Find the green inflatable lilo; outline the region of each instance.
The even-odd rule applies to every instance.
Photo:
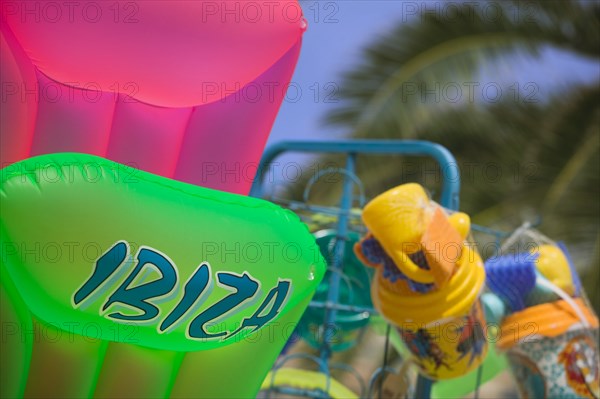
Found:
[[[314,239],[295,214],[266,201],[198,187],[154,175],[90,155],[67,153],[32,157],[1,170],[1,321],[4,326],[1,377],[1,396],[88,397],[253,397],[303,312],[325,272],[325,265]]]

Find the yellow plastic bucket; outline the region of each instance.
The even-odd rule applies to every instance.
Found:
[[[475,249],[465,246],[457,263],[459,268],[445,286],[425,294],[413,292],[397,284],[391,284],[382,277],[380,269],[372,284],[372,297],[375,307],[391,322],[396,325],[406,345],[411,352],[422,374],[432,379],[444,379],[458,377],[477,367],[485,357],[487,350],[487,343],[485,335],[485,316],[479,299],[485,280],[485,274],[482,260]]]

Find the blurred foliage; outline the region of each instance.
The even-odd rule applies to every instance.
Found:
[[[561,92],[540,101],[527,101],[529,93],[516,91],[497,102],[463,99],[454,103],[437,101],[434,94],[420,95],[424,86],[429,90],[455,83],[475,82],[483,69],[499,62],[509,65],[519,57],[537,57],[543,47],[552,46],[595,60],[600,58],[600,6],[598,2],[551,1],[505,2],[493,3],[502,9],[494,18],[484,15],[482,4],[469,3],[457,6],[451,16],[430,12],[397,26],[392,32],[378,39],[364,51],[363,62],[343,75],[340,106],[326,117],[326,124],[346,127],[354,138],[417,139],[430,140],[446,146],[457,158],[462,177],[461,209],[471,214],[475,223],[509,232],[524,222],[541,217],[540,230],[554,240],[566,242],[581,273],[589,296],[597,311],[600,291],[599,164],[600,88],[597,81],[592,85],[563,88]],[[359,160],[358,171],[369,197],[403,181],[420,181],[435,192],[439,185],[439,174],[430,172],[434,167],[429,161],[396,157],[372,157]],[[310,201],[325,203],[339,197],[340,184],[315,184]],[[290,188],[292,196],[299,198],[303,189],[302,183]],[[343,160],[332,157],[319,159],[324,164],[337,163],[340,167]]]

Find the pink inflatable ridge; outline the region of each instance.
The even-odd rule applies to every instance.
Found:
[[[2,1],[2,16],[35,66],[47,76],[59,82],[74,82],[81,86],[90,83],[97,84],[102,91],[124,93],[146,103],[169,107],[194,106],[210,102],[206,94],[216,84],[220,94],[233,91],[251,82],[296,44],[303,31],[302,11],[296,0],[245,2],[235,2],[154,0],[150,1],[105,2],[57,2],[50,5],[44,2]]]
[[[262,152],[299,55],[303,20],[291,20],[289,11],[299,7],[295,1],[281,2],[280,7],[288,7],[288,15],[277,15],[260,21],[228,20],[201,13],[207,6],[200,2],[185,8],[174,6],[176,2],[126,2],[136,4],[141,14],[138,24],[130,24],[102,21],[93,24],[82,21],[52,23],[41,18],[38,22],[27,21],[38,2],[25,14],[19,11],[21,2],[2,2],[2,77],[3,93],[2,121],[0,133],[2,167],[37,154],[69,151],[94,154],[164,176],[212,188],[243,194],[248,194]]]
[[[32,143],[37,112],[37,79],[34,66],[3,19],[0,17],[0,51],[2,96],[0,110],[0,167],[4,167],[29,156]]]

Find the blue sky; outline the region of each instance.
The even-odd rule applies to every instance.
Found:
[[[380,1],[354,0],[322,1],[300,1],[309,26],[304,35],[302,50],[296,70],[292,79],[294,91],[289,93],[281,108],[270,136],[269,143],[292,139],[317,139],[342,138],[346,132],[322,126],[321,120],[327,111],[337,106],[335,88],[339,86],[341,73],[360,63],[361,50],[379,36],[387,32],[396,24],[412,19],[412,3],[423,7],[424,2],[404,2],[396,0]],[[599,81],[600,77],[600,66],[594,61],[582,59],[567,53],[545,48],[538,60],[518,59],[510,64],[501,64],[482,72],[481,80],[485,81],[487,76],[492,76],[494,81],[523,85],[535,81],[542,97],[550,91],[579,82]]]

